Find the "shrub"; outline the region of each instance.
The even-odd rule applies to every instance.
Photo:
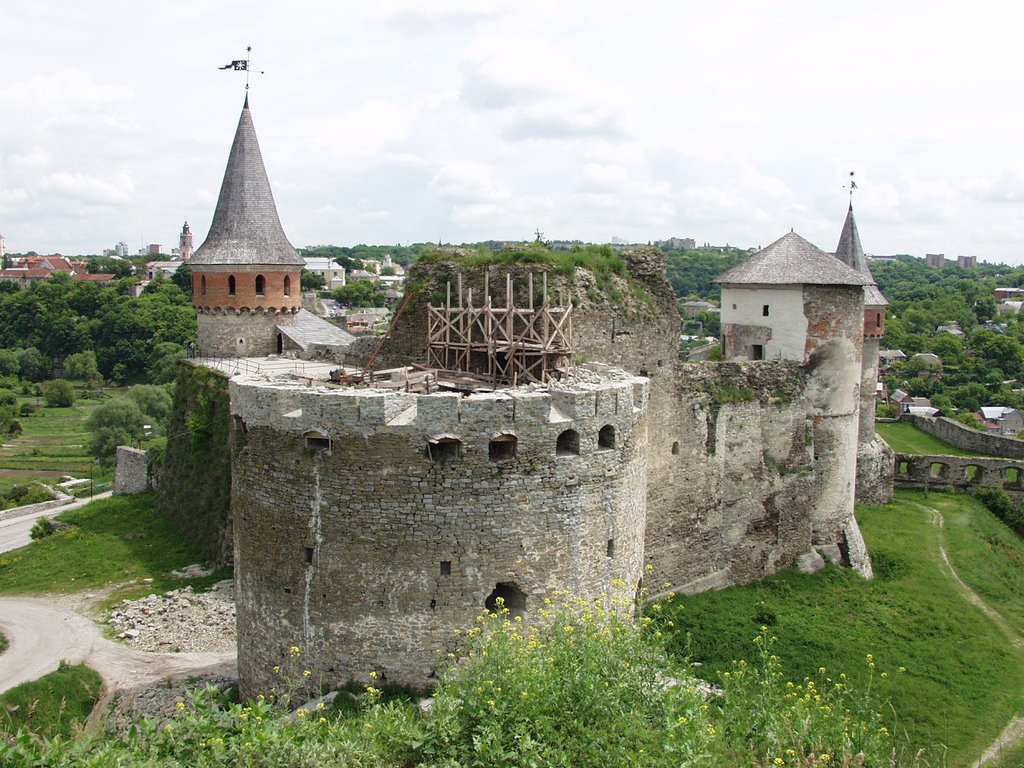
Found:
[[[15,405],[17,401],[17,394],[11,390],[5,389],[0,389],[0,405]]]
[[[48,407],[71,407],[75,399],[75,392],[73,387],[66,381],[62,379],[57,379],[43,384],[43,394]]]

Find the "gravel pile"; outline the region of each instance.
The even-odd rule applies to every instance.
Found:
[[[137,600],[125,600],[112,611],[109,622],[115,633],[131,647],[139,650],[161,652],[187,652],[230,651],[236,648],[236,630],[234,588],[232,581],[226,580],[215,584],[209,592],[195,593],[190,586]]]

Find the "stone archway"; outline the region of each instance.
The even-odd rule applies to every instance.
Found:
[[[525,619],[527,595],[515,582],[499,582],[485,601],[485,608],[488,612],[495,613],[499,612],[499,597],[502,601],[501,607],[508,609],[510,618],[519,617]]]

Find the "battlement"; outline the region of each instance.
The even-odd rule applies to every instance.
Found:
[[[353,433],[365,434],[382,429],[393,433],[423,434],[428,440],[443,435],[492,437],[528,431],[542,425],[616,425],[627,426],[646,410],[649,393],[648,379],[603,367],[600,371],[585,370],[571,382],[555,382],[465,396],[449,392],[422,394],[388,390],[314,386],[242,376],[230,381],[232,415],[240,417],[248,427],[267,427],[296,436],[314,432],[326,438]]]

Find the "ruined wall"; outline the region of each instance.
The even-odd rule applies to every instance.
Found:
[[[1005,459],[935,455],[895,454],[895,483],[898,487],[925,490],[950,490],[968,494],[979,487],[1002,488],[1018,503],[1024,500],[1024,462]]]
[[[231,563],[232,542],[230,504],[232,447],[230,432],[228,377],[215,371],[187,360],[179,363],[167,443],[162,464],[157,470],[160,480],[158,487],[158,511],[171,520],[182,537],[196,545],[213,564]]]
[[[271,668],[286,661],[290,646],[298,646],[315,682],[336,685],[377,672],[381,680],[417,686],[427,684],[439,652],[454,647],[456,630],[468,627],[497,587],[520,591],[529,616],[549,590],[568,588],[589,599],[617,592],[633,597],[642,573],[647,481],[646,381],[623,374],[572,386],[534,387],[464,398],[453,394],[420,395],[364,390],[303,388],[232,379],[230,390],[237,448],[232,481],[235,542],[240,687],[247,696],[279,684]],[[557,450],[559,437],[569,429],[578,435],[578,453]],[[493,454],[492,440],[515,436],[514,456]]]
[[[118,446],[116,450],[116,460],[113,485],[113,491],[115,495],[139,493],[149,488],[150,484],[148,460],[146,452],[129,446]]]
[[[913,415],[904,415],[901,419],[908,420],[917,428],[963,450],[992,455],[1024,459],[1024,440],[999,435],[995,435],[973,429],[946,417],[925,417]]]
[[[666,588],[690,593],[755,580],[794,564],[798,556],[811,550],[811,508],[813,501],[812,430],[803,393],[803,375],[799,364],[787,361],[684,363],[675,366],[666,406],[656,413],[652,388],[651,438],[646,557],[652,568],[652,592]]]

